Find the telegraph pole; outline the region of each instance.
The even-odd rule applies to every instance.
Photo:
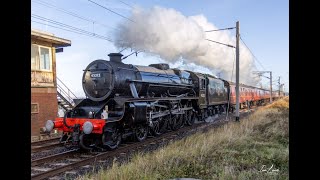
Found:
[[[236,121],[239,121],[239,41],[240,37],[239,30],[239,21],[237,21],[236,24]]]
[[[270,95],[270,103],[272,103],[272,71],[270,71],[270,92],[271,90]]]
[[[279,87],[278,94],[280,98],[280,91],[281,87],[280,80],[280,75],[278,79],[278,85]]]
[[[281,89],[280,81],[280,77],[279,75],[278,82],[279,89],[278,92],[279,97],[280,95],[280,87]]]

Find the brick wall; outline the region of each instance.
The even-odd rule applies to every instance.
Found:
[[[43,127],[48,119],[54,120],[57,116],[58,107],[57,96],[56,88],[31,88],[31,103],[38,103],[38,108],[39,112],[37,113],[31,113],[31,136],[36,136],[40,135],[40,127]]]

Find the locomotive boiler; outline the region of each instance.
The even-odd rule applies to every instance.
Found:
[[[152,64],[148,66],[140,66],[122,63],[121,54],[119,53],[109,53],[110,61],[102,60],[97,60],[90,63],[84,71],[82,81],[84,91],[88,98],[94,101],[102,101],[114,96],[129,97],[131,96],[135,98],[144,97],[150,97],[171,96],[177,94],[181,94],[188,93],[193,84],[190,78],[190,74],[186,71],[175,69],[169,69],[169,64]]]

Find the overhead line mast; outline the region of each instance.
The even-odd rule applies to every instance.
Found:
[[[239,49],[239,40],[240,36],[239,29],[239,21],[237,21],[236,24],[236,121],[239,121],[239,98],[240,100],[239,95],[239,52],[240,54]]]

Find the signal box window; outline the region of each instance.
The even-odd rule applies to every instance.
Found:
[[[49,49],[47,48],[40,47],[40,69],[50,70],[50,56]]]
[[[51,48],[41,46],[33,44],[31,46],[31,69],[34,70],[51,71],[51,66],[52,62],[51,57]]]

